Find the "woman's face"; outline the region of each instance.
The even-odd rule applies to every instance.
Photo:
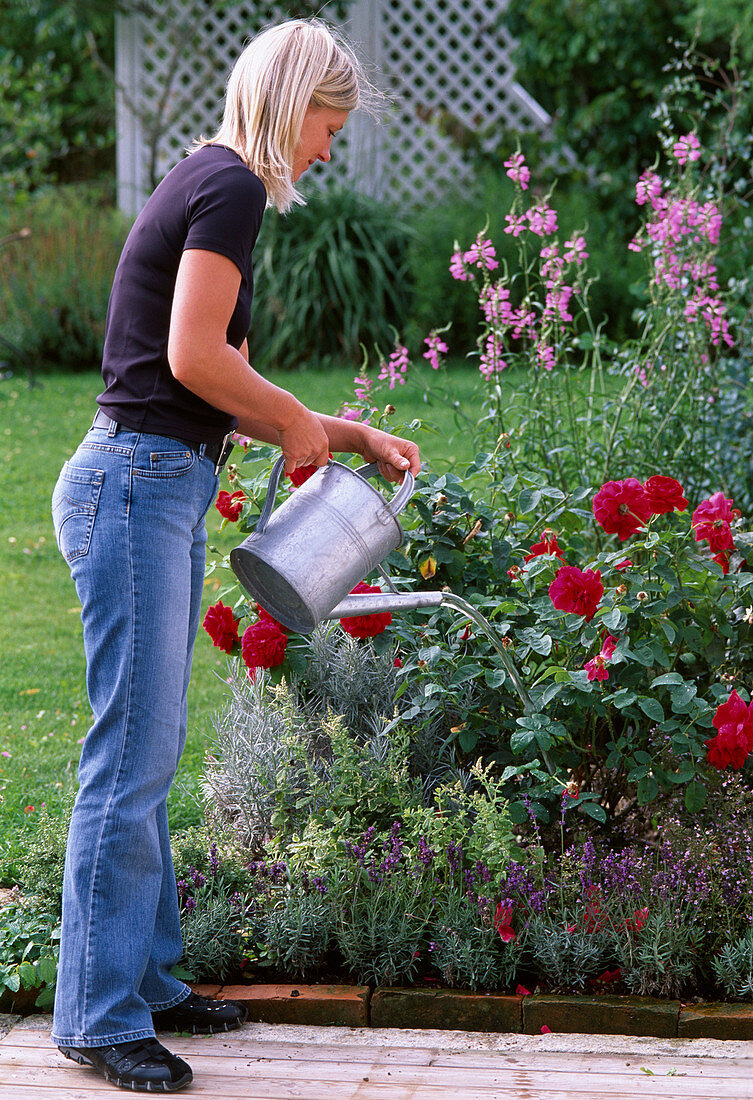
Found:
[[[325,162],[330,161],[330,148],[333,136],[343,127],[348,116],[348,112],[310,105],[305,114],[299,141],[294,154],[292,170],[292,179],[295,183],[307,169],[318,160]]]

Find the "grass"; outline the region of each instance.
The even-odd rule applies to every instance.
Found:
[[[90,717],[86,693],[80,610],[68,569],[56,547],[50,515],[50,498],[61,464],[73,451],[91,422],[101,382],[98,372],[43,376],[33,389],[21,376],[0,380],[0,570],[4,607],[0,628],[0,884],[15,882],[23,859],[25,836],[43,802],[52,814],[60,811],[66,794],[75,786],[76,764]],[[483,396],[475,368],[461,362],[452,366],[446,384],[459,408],[455,414],[438,397],[442,382],[429,368],[418,367],[408,385],[388,395],[402,423],[425,417],[437,430],[416,429],[415,436],[424,454],[438,467],[459,467],[468,457],[468,435],[462,431],[463,415],[475,422]],[[200,630],[195,653],[187,745],[169,801],[173,830],[201,820],[198,782],[213,713],[222,706],[226,659]],[[333,411],[352,394],[353,368],[278,375],[273,380],[292,389],[304,402],[323,411]],[[210,542],[228,550],[238,538],[231,525],[219,534],[220,516],[209,516]],[[204,604],[212,603],[218,582],[208,577]]]

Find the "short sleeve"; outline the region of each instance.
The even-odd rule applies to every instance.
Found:
[[[188,226],[184,248],[203,249],[224,255],[237,265],[242,275],[246,274],[254,245],[258,235],[266,204],[266,190],[258,177],[242,164],[238,163],[221,168],[202,181],[188,202],[187,214]]]

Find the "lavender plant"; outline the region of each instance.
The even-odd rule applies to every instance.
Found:
[[[718,956],[713,961],[713,967],[717,980],[728,998],[737,1001],[753,1001],[753,929],[743,936],[725,945]]]

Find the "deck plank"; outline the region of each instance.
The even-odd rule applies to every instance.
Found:
[[[724,1100],[753,1100],[753,1059],[617,1053],[583,1054],[546,1051],[444,1050],[434,1042],[423,1048],[350,1043],[342,1036],[337,1043],[258,1041],[240,1033],[207,1037],[162,1036],[173,1050],[190,1061],[196,1080],[182,1095],[225,1100],[459,1100],[615,1100]],[[20,1028],[0,1039],[0,1100],[102,1100],[116,1095],[94,1070],[65,1061],[51,1043],[48,1032]]]

